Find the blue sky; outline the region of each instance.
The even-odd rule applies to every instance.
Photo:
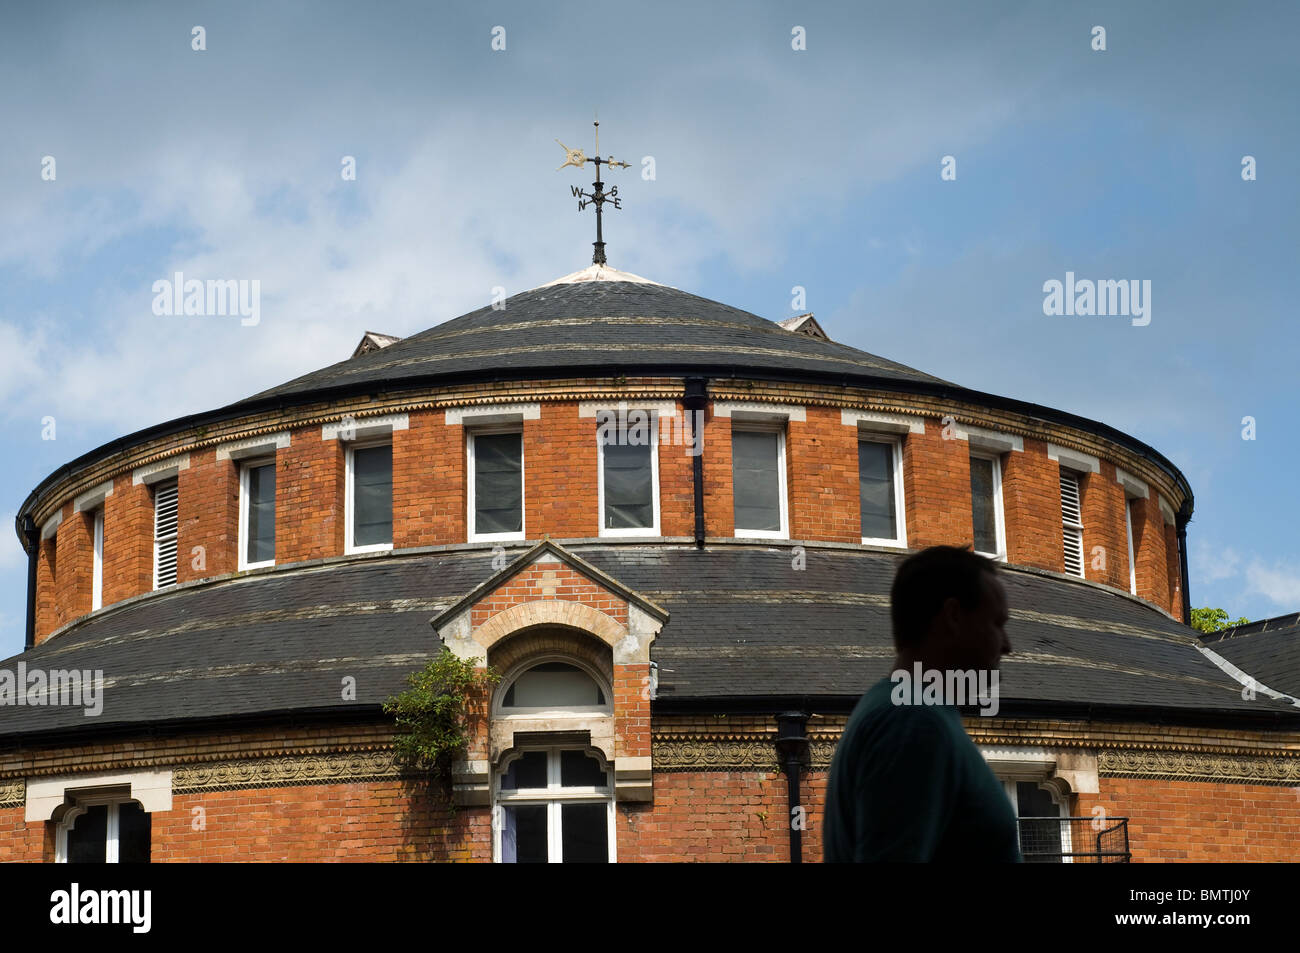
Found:
[[[1300,240],[1296,105],[1300,11],[1294,4],[1100,3],[786,4],[220,3],[6,5],[0,15],[0,342],[7,359],[0,377],[0,505],[7,534],[20,501],[48,472],[105,441],[165,419],[222,405],[347,356],[365,329],[405,335],[486,304],[497,285],[514,294],[584,266],[590,260],[591,214],[578,214],[568,189],[589,177],[566,168],[555,137],[590,151],[592,110],[600,110],[603,151],[634,163],[615,174],[625,205],[606,219],[611,265],[776,319],[791,316],[791,287],[807,288],[807,304],[833,338],[965,385],[1097,418],[1156,447],[1185,472],[1197,497],[1189,538],[1192,601],[1256,619],[1300,610],[1300,572],[1290,494],[1300,467],[1294,289]],[[191,276],[260,279],[262,321],[153,315],[151,283],[178,270]],[[1042,284],[1071,270],[1081,277],[1152,281],[1151,324],[1135,328],[1126,318],[1044,316]],[[0,544],[0,658],[22,648],[26,564],[16,537]],[[957,180],[940,181],[942,156],[956,157]],[[340,178],[342,156],[356,156],[357,181]],[[1258,180],[1241,180],[1244,155],[1256,157]],[[1241,440],[1242,417],[1257,419],[1257,440]],[[190,49],[193,26],[205,27],[207,50]],[[58,178],[42,181],[41,160],[54,156]],[[56,440],[41,440],[43,417],[56,418]],[[792,27],[806,29],[806,50],[791,49]],[[1106,51],[1091,49],[1095,25],[1106,28]],[[493,27],[505,27],[506,50],[491,50]],[[641,157],[654,156],[656,179],[641,178]]]

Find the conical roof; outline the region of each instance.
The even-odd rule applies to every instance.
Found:
[[[790,330],[752,313],[611,268],[596,265],[461,316],[391,344],[310,373],[251,397],[243,403],[339,388],[352,390],[372,385],[386,389],[446,379],[607,374],[613,375],[702,373],[713,376],[752,375],[781,379],[815,377],[938,384],[949,382],[867,352]]]

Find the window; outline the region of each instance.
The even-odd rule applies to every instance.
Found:
[[[882,437],[859,441],[859,468],[862,542],[906,547],[906,539],[901,470],[901,444],[899,440]]]
[[[146,863],[150,861],[151,831],[150,817],[139,802],[119,796],[106,796],[79,798],[58,823],[56,835],[56,861],[66,863]]]
[[[549,661],[534,665],[509,683],[501,697],[500,710],[501,714],[559,711],[586,711],[608,708],[607,695],[597,681],[579,667],[565,662]]]
[[[1069,821],[1059,820],[1069,817],[1067,804],[1059,803],[1057,794],[1036,782],[1029,781],[1003,780],[1004,787],[1016,812],[1019,843],[1022,855],[1026,862],[1054,863],[1073,862],[1067,855],[1072,851],[1072,833]]]
[[[778,424],[764,425],[749,422],[743,423],[733,419],[732,443],[734,524],[736,537],[759,537],[784,538],[788,536],[788,522],[786,501],[785,448],[784,427]]]
[[[970,474],[973,524],[973,540],[975,552],[996,559],[1006,559],[1000,464],[1000,458],[992,455],[972,454],[970,460]]]
[[[92,577],[92,611],[101,609],[103,601],[103,572],[104,550],[104,510],[101,506],[93,512],[93,554]]]
[[[381,444],[354,446],[348,448],[346,461],[347,475],[347,488],[345,524],[347,528],[346,553],[392,549],[392,444],[386,442]]]
[[[657,455],[658,433],[657,415],[652,412],[634,410],[624,417],[632,422],[630,426],[602,426],[597,430],[600,456],[598,498],[601,517],[600,535],[657,535],[659,531],[659,498]],[[636,415],[644,415],[638,423]]]
[[[522,439],[522,431],[515,429],[507,431],[478,430],[469,432],[469,449],[470,477],[468,490],[470,531],[470,540],[524,539]]]
[[[1133,499],[1125,498],[1126,533],[1130,582],[1130,591],[1132,595],[1137,595],[1137,586],[1134,539],[1132,513]]]
[[[241,570],[273,565],[275,561],[276,472],[274,459],[246,463],[241,470],[240,539],[239,566]]]
[[[155,524],[154,529],[154,588],[159,589],[175,584],[177,579],[178,484],[176,480],[167,480],[154,485]]]
[[[612,862],[615,858],[615,818],[610,769],[599,758],[581,749],[555,746],[522,751],[507,760],[499,777],[494,817],[495,853],[501,863],[585,862]]]
[[[1062,466],[1060,470],[1061,504],[1063,528],[1065,572],[1081,578],[1085,577],[1082,534],[1080,481],[1079,474]]]

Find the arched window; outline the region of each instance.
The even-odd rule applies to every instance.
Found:
[[[56,862],[89,863],[146,863],[150,862],[151,818],[141,804],[125,795],[106,794],[78,798],[76,804],[69,808],[60,820],[56,829]]]
[[[611,710],[607,691],[594,675],[584,668],[566,661],[549,660],[533,664],[505,684],[504,690],[498,692],[498,710],[501,715],[522,714],[534,715],[545,712],[603,712]]]
[[[614,770],[608,754],[612,747],[613,702],[608,677],[577,657],[551,655],[532,658],[506,674],[495,694],[495,716],[505,728],[501,746],[506,749],[494,773],[493,796],[494,858],[501,862],[611,862],[615,860]]]

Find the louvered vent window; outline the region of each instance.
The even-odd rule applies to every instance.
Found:
[[[171,480],[156,485],[154,489],[155,519],[155,577],[154,588],[158,589],[175,584],[177,580],[177,514],[178,500],[177,481]]]
[[[1064,542],[1064,563],[1066,572],[1083,578],[1085,576],[1080,499],[1079,475],[1062,467],[1060,474],[1061,498]]]

